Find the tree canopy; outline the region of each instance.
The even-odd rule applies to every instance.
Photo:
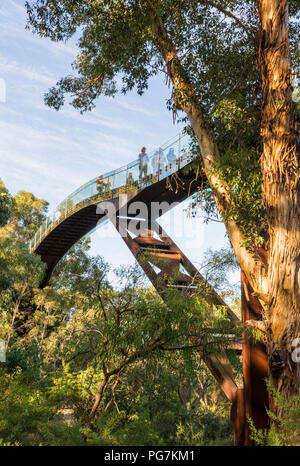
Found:
[[[34,211],[33,223],[42,221],[47,203],[31,194],[21,191],[11,198],[15,207],[5,226],[0,229],[0,251],[4,266],[1,270],[0,318],[1,322],[0,337],[5,342],[6,362],[0,364],[0,445],[208,445],[232,443],[232,429],[229,417],[229,406],[218,386],[201,360],[198,351],[215,352],[225,348],[235,364],[236,374],[240,374],[240,361],[228,347],[228,338],[216,340],[211,333],[232,330],[231,323],[221,308],[214,313],[203,298],[200,287],[188,300],[172,289],[165,304],[152,287],[146,286],[141,268],[133,267],[122,267],[114,272],[112,281],[110,267],[102,258],[89,256],[90,240],[86,238],[75,245],[58,264],[47,287],[40,289],[44,268],[39,256],[29,253],[26,230]],[[213,254],[208,252],[206,262],[203,266],[211,280],[220,285],[220,276],[233,265],[232,256],[227,250]],[[192,344],[190,340],[191,331],[196,334],[197,340]]]
[[[58,110],[65,102],[69,93],[69,103],[82,112],[92,109],[101,95],[113,95],[118,91],[125,93],[134,88],[141,94],[147,90],[151,76],[159,74],[172,86],[168,105],[176,117],[188,122],[186,114],[188,102],[192,101],[201,106],[202,118],[206,127],[213,130],[220,157],[218,165],[213,168],[218,171],[218,178],[226,181],[226,189],[230,191],[230,200],[225,208],[217,204],[219,212],[229,221],[237,222],[243,233],[241,241],[253,250],[268,241],[268,229],[262,199],[262,176],[259,162],[262,149],[260,134],[262,92],[260,72],[257,62],[257,42],[258,28],[256,4],[250,0],[242,2],[230,1],[130,1],[49,1],[39,0],[35,2],[27,2],[28,24],[33,31],[57,41],[67,40],[75,34],[78,39],[78,55],[73,65],[74,73],[63,78],[44,96],[46,104]],[[299,32],[297,28],[300,13],[298,2],[290,1],[290,38],[292,67],[296,73],[299,68]],[[212,187],[211,182],[207,195],[198,195],[207,211],[212,208]],[[188,82],[189,92],[176,82]]]

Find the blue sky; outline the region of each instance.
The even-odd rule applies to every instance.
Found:
[[[78,187],[99,174],[115,169],[136,159],[142,145],[150,152],[167,140],[177,135],[182,127],[173,124],[172,114],[166,109],[166,101],[170,91],[165,84],[164,77],[159,76],[151,80],[149,90],[141,97],[134,91],[124,96],[118,94],[114,99],[103,97],[98,100],[96,108],[92,112],[81,115],[69,105],[58,112],[46,107],[43,101],[43,94],[62,77],[72,72],[71,64],[76,56],[76,41],[72,40],[67,43],[54,43],[25,29],[26,17],[23,0],[5,0],[0,3],[0,84],[6,87],[6,96],[0,99],[0,176],[12,194],[22,189],[31,192],[50,203],[49,211],[53,211],[59,202]],[[223,225],[214,223],[206,227],[200,218],[192,220],[185,215],[186,202],[175,209],[169,218],[162,219],[163,225],[189,258],[198,266],[205,248],[218,248],[227,244]],[[101,254],[114,265],[134,262],[122,239],[114,233],[112,227],[92,234],[92,252]]]

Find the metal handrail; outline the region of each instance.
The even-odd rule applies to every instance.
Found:
[[[132,188],[139,190],[171,175],[189,163],[192,158],[188,150],[190,140],[188,135],[181,133],[174,138],[170,139],[160,147],[150,153],[147,157],[147,170],[143,171],[140,165],[139,159],[117,169],[102,175],[103,182],[102,187],[102,192],[100,192],[100,186],[97,182],[101,175],[89,181],[78,188],[59,204],[52,215],[48,217],[35,234],[29,244],[30,251],[35,250],[36,246],[52,229],[73,211],[77,210],[78,205],[102,196],[107,199],[110,194],[115,194],[121,188],[127,189]]]

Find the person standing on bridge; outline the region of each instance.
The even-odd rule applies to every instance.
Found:
[[[154,176],[160,177],[162,170],[167,162],[167,161],[166,157],[162,148],[159,148],[154,154],[151,158],[151,160],[152,168]]]
[[[104,189],[104,187],[103,176],[101,175],[97,178],[96,183],[96,188],[99,194],[102,194]]]
[[[106,194],[110,192],[111,188],[111,183],[109,177],[106,177],[104,181],[104,193]]]
[[[148,156],[146,153],[146,147],[142,147],[141,151],[138,157],[139,165],[139,177],[140,183],[141,185],[143,177],[146,178],[148,169]]]
[[[133,172],[129,172],[127,177],[127,181],[126,183],[127,185],[131,185],[134,184],[134,179],[132,173]]]
[[[167,159],[170,164],[174,164],[172,163],[176,162],[176,156],[174,152],[174,148],[172,146],[169,150],[169,151],[167,155]]]

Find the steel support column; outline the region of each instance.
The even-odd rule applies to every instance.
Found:
[[[162,298],[164,299],[167,287],[172,286],[182,290],[188,293],[192,286],[195,279],[201,280],[206,284],[205,293],[208,301],[213,305],[219,305],[226,306],[224,302],[204,279],[199,272],[162,228],[155,220],[150,223],[146,220],[138,220],[140,224],[139,236],[133,238],[131,234],[133,218],[118,218],[115,224],[118,231],[126,244]],[[212,374],[218,382],[227,398],[233,403],[236,398],[236,394],[238,389],[230,363],[224,352],[218,355],[204,355],[203,359]],[[227,305],[227,309],[228,314],[233,320],[237,320],[236,316]],[[170,286],[170,279],[174,279]],[[183,270],[179,270],[182,265]]]
[[[268,362],[265,345],[260,342],[253,342],[243,338],[243,362],[244,394],[243,398],[244,408],[244,446],[252,445],[249,429],[248,416],[252,419],[256,428],[268,428],[269,424],[269,419],[266,411],[268,408],[268,394],[265,380],[268,376]],[[241,298],[242,320],[244,322],[248,320],[262,320],[262,309],[258,300],[255,296],[251,287],[243,271],[241,274]]]

